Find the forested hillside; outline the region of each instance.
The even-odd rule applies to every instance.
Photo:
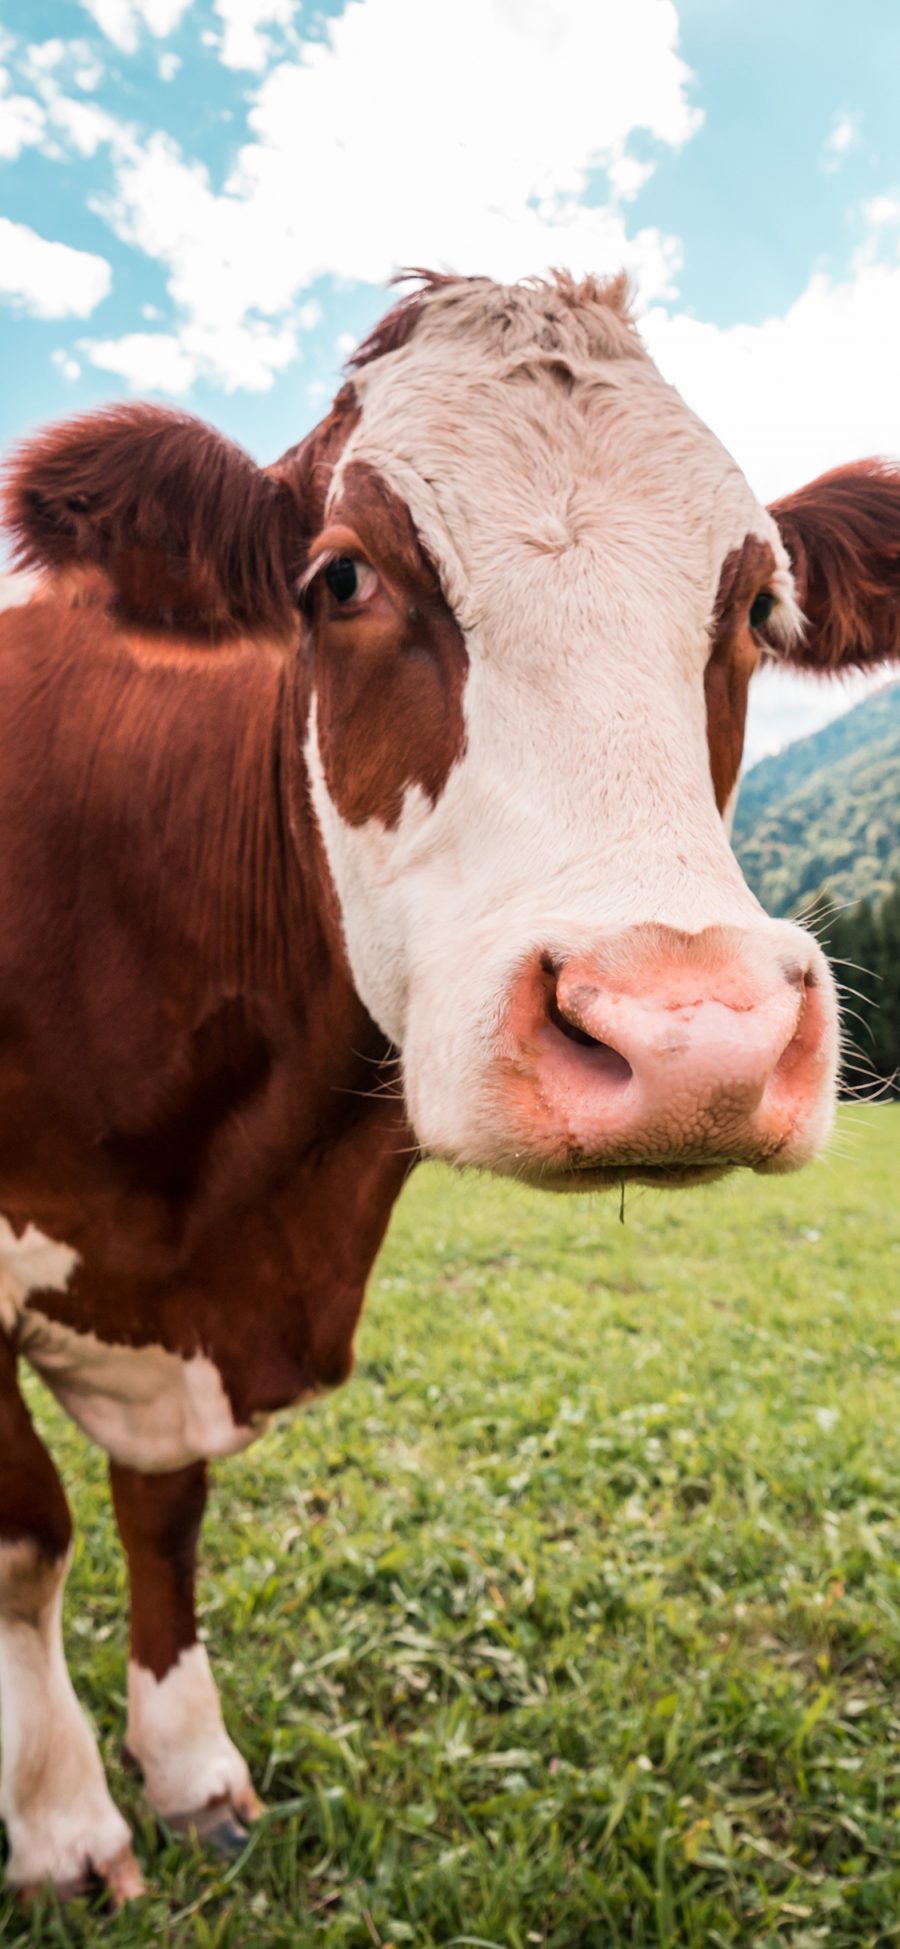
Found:
[[[790,915],[805,906],[824,885],[838,905],[870,895],[881,898],[900,874],[900,816],[898,812],[898,781],[900,777],[900,686],[900,682],[874,695],[814,735],[761,762],[743,779],[734,826],[734,846],[747,880],[769,912]]]
[[[748,881],[770,913],[790,915],[813,909],[810,922],[833,961],[841,985],[845,1048],[842,1079],[847,1093],[900,1095],[900,685],[874,695],[828,727],[756,766],[743,781],[734,830],[735,848]]]

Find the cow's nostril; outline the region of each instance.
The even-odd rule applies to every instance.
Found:
[[[552,1027],[569,1042],[585,1052],[586,1058],[592,1068],[602,1073],[605,1079],[623,1084],[630,1080],[633,1073],[630,1065],[624,1057],[610,1045],[594,1037],[562,1013],[554,993],[547,998],[547,1014]]]
[[[817,977],[813,967],[804,967],[801,962],[794,959],[785,959],[781,964],[785,979],[788,984],[802,992],[815,988],[818,984]]]
[[[598,1040],[571,1020],[562,1014],[555,995],[549,998],[548,1005],[549,1018],[556,1028],[571,1041],[585,1047],[608,1046],[599,1044]]]

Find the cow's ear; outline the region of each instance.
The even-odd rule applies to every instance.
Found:
[[[838,468],[772,505],[770,511],[779,528],[792,563],[799,605],[808,622],[806,631],[787,653],[793,663],[812,670],[836,672],[900,659],[900,466],[873,459]]]
[[[294,585],[303,554],[297,507],[284,483],[266,474],[239,448],[193,417],[147,404],[118,405],[49,428],[19,447],[6,471],[4,513],[20,566],[53,572],[102,571],[104,592],[118,615],[139,626],[210,641],[261,631],[285,634],[295,626]]]

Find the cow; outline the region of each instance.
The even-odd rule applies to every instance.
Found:
[[[171,1826],[234,1846],[261,1809],[243,1759],[227,1733],[194,1609],[195,1561],[210,1462],[254,1441],[272,1416],[347,1378],[367,1278],[405,1176],[424,1153],[560,1191],[702,1183],[738,1165],[765,1173],[794,1170],[822,1146],[833,1114],[838,1041],[835,986],[819,944],[799,926],[767,918],[745,884],[728,842],[750,678],[763,659],[834,673],[900,655],[900,476],[882,461],[844,467],[764,510],[730,456],[660,375],[640,341],[624,283],[557,275],[517,285],[423,274],[363,344],[322,424],[267,469],[191,416],[156,404],[119,404],[36,434],[11,457],[3,505],[17,564],[37,578],[0,633],[0,1700],[3,1716],[2,1800],[12,1889],[103,1887],[117,1904],[141,1889],[141,1873],[64,1662],[60,1610],[73,1533],[64,1490],[18,1389],[20,1355],[106,1456],[132,1596],[126,1737],[152,1809]]]

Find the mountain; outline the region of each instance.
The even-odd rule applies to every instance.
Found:
[[[742,780],[732,840],[747,881],[768,911],[781,916],[804,908],[824,884],[837,904],[886,893],[893,879],[900,877],[900,685],[899,681],[873,695],[813,735],[760,762]]]

